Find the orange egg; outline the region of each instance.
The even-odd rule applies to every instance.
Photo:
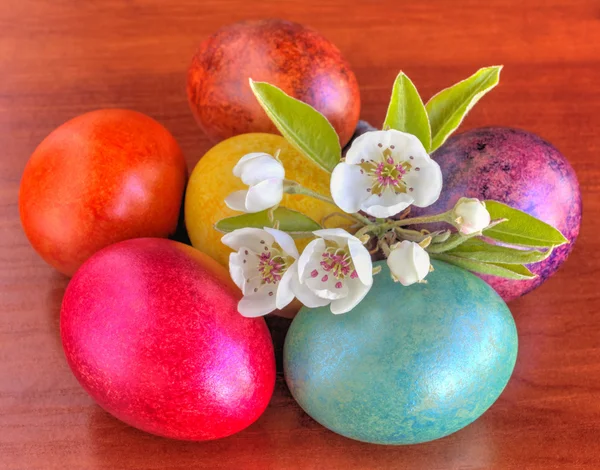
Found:
[[[86,113],[63,124],[42,141],[27,163],[20,186],[19,205],[21,220],[26,234],[35,249],[46,261],[64,274],[71,275],[88,258],[103,247],[122,240],[139,237],[166,237],[175,231],[186,179],[186,166],[181,150],[170,132],[150,117],[131,110],[105,109]]]

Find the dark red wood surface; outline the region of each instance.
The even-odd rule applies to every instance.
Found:
[[[600,208],[600,5],[597,0],[342,1],[299,1],[195,0],[149,1],[1,0],[0,5],[0,469],[179,469],[203,468],[270,469],[459,469],[600,469]],[[282,17],[315,27],[339,46],[357,74],[362,94],[362,117],[378,126],[383,119],[393,81],[400,68],[407,72],[426,98],[485,65],[505,64],[500,87],[478,105],[462,128],[494,124],[528,128],[554,143],[571,161],[579,177],[584,196],[583,229],[571,258],[558,274],[538,290],[510,304],[519,331],[520,347],[515,373],[502,396],[482,418],[456,434],[432,443],[405,447],[384,447],[355,442],[331,433],[310,419],[294,402],[281,378],[267,412],[252,427],[230,438],[207,443],[176,442],[147,435],[116,421],[92,402],[70,373],[61,350],[58,328],[59,305],[68,280],[45,265],[28,244],[19,224],[17,201],[18,185],[26,160],[38,143],[54,128],[77,114],[103,107],[124,107],[144,112],[164,123],[181,143],[190,169],[210,145],[194,122],[186,101],[185,72],[196,45],[219,26],[246,18]],[[276,342],[281,345],[281,325],[275,325]]]

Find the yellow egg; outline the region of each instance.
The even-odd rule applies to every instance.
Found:
[[[185,223],[193,246],[212,257],[224,266],[228,266],[228,258],[231,250],[220,242],[223,234],[214,228],[214,223],[223,218],[241,214],[226,207],[224,200],[231,192],[248,188],[232,172],[235,165],[243,155],[253,152],[263,152],[273,155],[280,149],[279,157],[284,166],[286,179],[293,180],[323,195],[330,196],[329,187],[330,175],[296,151],[282,136],[262,133],[251,133],[236,136],[221,142],[209,150],[201,159],[192,172],[187,189],[185,203]],[[280,205],[304,213],[320,224],[327,215],[341,211],[333,205],[307,196],[285,194]],[[354,223],[350,220],[336,215],[326,220],[326,227],[338,227],[347,228]],[[296,240],[300,252],[310,239]]]

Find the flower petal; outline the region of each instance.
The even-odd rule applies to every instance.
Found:
[[[362,202],[371,194],[366,190],[372,187],[372,183],[371,179],[366,173],[361,173],[362,169],[358,166],[341,162],[335,167],[332,173],[330,183],[330,189],[333,200],[342,210],[348,213],[353,213],[358,212]]]
[[[305,248],[298,260],[298,271],[300,282],[302,283],[307,275],[306,271],[306,267],[313,257],[319,259],[326,247],[324,240],[319,238],[310,242]]]
[[[348,240],[348,246],[358,277],[363,284],[367,285],[371,285],[373,281],[372,270],[372,262],[370,253],[359,240],[353,237],[354,240]]]
[[[390,136],[389,131],[371,131],[363,134],[354,140],[346,155],[346,163],[353,165],[359,164],[362,160],[383,161],[383,150],[389,146]]]
[[[423,145],[417,137],[411,134],[395,130],[388,130],[389,136],[389,143],[390,149],[392,152],[392,158],[397,162],[411,161],[422,156],[428,157],[427,152]],[[395,149],[391,149],[392,145]]]
[[[273,236],[274,239],[284,251],[295,259],[297,259],[299,255],[296,245],[292,237],[287,233],[280,230],[275,229],[267,227],[264,227],[264,230],[268,233]]]
[[[409,206],[413,201],[413,197],[407,193],[399,193],[397,194],[387,188],[380,196],[376,195],[372,195],[362,203],[361,209],[370,215],[379,218],[386,218],[397,214]]]
[[[233,210],[241,212],[246,212],[246,199],[248,191],[246,190],[240,190],[232,193],[227,196],[224,201],[227,206],[228,207]]]
[[[267,179],[279,179],[283,180],[285,176],[285,171],[283,165],[268,154],[264,154],[251,159],[242,164],[238,172],[242,181],[249,186],[255,185]]]
[[[415,158],[413,168],[405,175],[403,179],[408,186],[413,188],[411,195],[414,200],[413,204],[418,207],[426,207],[436,202],[440,195],[442,188],[442,173],[440,167],[437,162],[428,157],[426,158]]]
[[[419,280],[423,280],[429,272],[431,263],[430,262],[430,257],[426,250],[421,247],[418,244],[414,243],[412,253],[413,260],[417,276]]]
[[[267,289],[262,289],[257,293],[244,296],[238,304],[238,310],[244,317],[256,317],[265,315],[275,310],[276,308],[276,299],[275,295],[269,295],[271,291]]]
[[[250,161],[259,157],[263,156],[272,157],[268,154],[264,152],[252,152],[241,157],[233,169],[233,173],[236,177],[240,178],[243,169],[245,165]]]
[[[229,260],[229,267],[230,275],[235,284],[242,290],[244,285],[245,279],[242,266],[243,260],[244,255],[238,252],[230,253]]]
[[[331,312],[335,314],[342,314],[351,310],[359,303],[363,300],[371,288],[371,285],[366,285],[356,279],[355,279],[348,282],[348,296],[332,301],[331,306]]]
[[[305,284],[300,283],[299,278],[295,275],[292,279],[292,289],[295,295],[302,304],[310,308],[315,308],[330,304],[330,300],[319,297],[311,291],[309,287]]]
[[[246,198],[246,212],[253,213],[268,209],[280,203],[283,196],[283,181],[280,179],[272,178],[263,181],[249,188]]]
[[[345,230],[340,228],[334,228],[330,229],[323,229],[312,232],[318,236],[326,240],[335,242],[341,247],[345,247],[348,243],[349,240],[353,240],[358,241],[358,239],[351,234]]]
[[[320,267],[315,269],[319,272],[317,276],[305,279],[304,284],[309,288],[319,297],[332,300],[342,298],[348,296],[348,282],[343,282],[339,280],[332,274],[325,271]]]
[[[265,244],[270,246],[273,244],[274,240],[273,236],[261,229],[255,228],[240,228],[226,234],[221,238],[221,242],[236,251],[240,250],[243,247],[247,247],[251,250],[257,253],[261,253],[263,251]]]
[[[283,275],[277,287],[276,298],[276,305],[277,309],[282,309],[288,305],[294,298],[295,296],[293,292],[292,287],[293,278],[298,276],[296,262],[294,262],[286,271]]]

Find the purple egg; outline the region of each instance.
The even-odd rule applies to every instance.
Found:
[[[505,279],[489,276],[480,276],[487,282],[507,301],[517,298],[533,290],[554,274],[568,256],[579,233],[582,210],[581,195],[576,174],[566,158],[553,146],[535,134],[523,130],[501,127],[490,127],[474,129],[452,137],[432,155],[442,168],[444,186],[439,200],[433,205],[424,209],[413,207],[411,216],[438,213],[451,209],[461,197],[469,197],[496,200],[521,210],[555,227],[563,233],[570,243],[556,248],[550,257],[541,262],[527,266],[531,271],[539,276],[534,279],[523,281]]]

